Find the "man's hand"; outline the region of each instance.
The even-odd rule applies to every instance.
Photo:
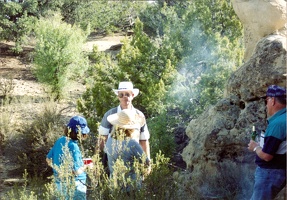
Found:
[[[253,140],[250,140],[249,144],[248,145],[248,150],[253,151],[254,151],[254,148],[261,145],[258,144],[258,143]]]

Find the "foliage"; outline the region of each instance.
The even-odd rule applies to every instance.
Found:
[[[140,88],[141,92],[140,96],[133,100],[135,106],[147,114],[151,115],[162,112],[164,108],[164,96],[168,86],[172,81],[175,72],[170,59],[174,59],[173,52],[169,47],[161,47],[151,41],[142,31],[142,23],[138,20],[135,26],[135,34],[131,42],[127,39],[123,41],[123,46],[117,58],[117,63],[109,55],[103,56],[95,51],[93,57],[95,57],[97,63],[91,68],[87,82],[88,89],[83,95],[81,101],[78,102],[79,110],[85,114],[90,122],[100,121],[105,112],[111,108],[117,106],[115,94],[111,90],[117,87],[119,82],[125,80],[132,81],[135,88]]]
[[[40,74],[43,82],[58,81],[54,90],[57,91],[65,81],[71,78],[81,76],[76,71],[73,76],[65,73],[69,71],[74,72],[75,66],[87,66],[79,64],[82,57],[81,47],[76,45],[83,42],[83,34],[76,28],[77,24],[85,30],[92,29],[108,32],[133,23],[134,17],[139,16],[135,23],[134,34],[131,39],[127,38],[123,42],[122,49],[116,58],[111,55],[98,52],[96,48],[90,56],[91,60],[94,64],[87,73],[85,82],[88,88],[78,103],[79,111],[86,116],[93,132],[97,133],[97,127],[104,113],[110,108],[119,105],[112,89],[117,87],[120,81],[129,80],[141,91],[140,95],[133,100],[134,105],[146,114],[151,135],[151,152],[153,157],[161,150],[168,158],[172,155],[174,148],[173,133],[177,126],[184,126],[192,119],[196,117],[209,106],[217,102],[223,95],[224,84],[230,73],[241,64],[242,56],[242,48],[240,39],[242,35],[242,27],[233,10],[229,0],[223,1],[211,0],[197,1],[168,1],[166,5],[162,0],[159,4],[145,8],[139,7],[142,13],[138,14],[138,8],[130,7],[130,2],[119,4],[113,3],[109,4],[105,1],[99,1],[95,3],[91,1],[62,1],[42,1],[43,8],[39,14],[47,16],[51,10],[60,10],[65,21],[75,26],[71,27],[62,22],[58,17],[54,22],[41,18],[37,31],[38,41],[36,49],[39,53],[39,57],[35,56],[35,63],[39,62],[43,68]],[[132,198],[163,199],[176,199],[174,190],[176,183],[171,177],[171,172],[168,166],[169,159],[160,159],[157,154],[153,168],[152,174],[146,178],[145,185],[142,190],[132,194]],[[124,198],[129,198],[126,194],[119,191],[111,192],[109,185],[109,179],[102,166],[100,156],[96,154],[93,159],[96,164],[94,171],[89,174],[90,180],[89,184],[94,188],[88,194],[99,199]],[[31,126],[25,127],[25,144],[35,144],[25,148],[24,155],[36,155],[31,158],[36,159],[44,157],[43,149],[36,149],[42,144],[41,140],[48,137],[39,134],[51,132],[53,126],[41,126],[47,122],[36,123]],[[205,177],[194,178],[191,182],[195,185],[185,185],[187,191],[192,188],[205,187],[204,182],[212,182],[209,187],[216,188],[220,182],[222,189],[227,195],[239,189],[234,184],[224,188],[226,182],[232,183],[233,178],[230,174],[226,173],[223,179],[216,177],[219,181]],[[30,173],[44,173],[36,168],[28,156],[23,156],[23,164],[29,165]],[[200,196],[200,191],[190,191],[192,197]],[[129,15],[132,19],[131,23],[127,20]],[[5,20],[1,17],[0,24]],[[71,49],[76,54],[69,53]],[[51,145],[42,147],[48,149]],[[162,184],[157,184],[160,179]],[[78,41],[73,43],[69,40]],[[39,38],[40,34],[45,35]],[[54,113],[50,113],[52,117]]]
[[[73,25],[78,25],[89,34],[90,29],[109,33],[112,31],[117,31],[129,28],[132,26],[138,12],[144,8],[146,4],[142,2],[122,1],[121,3],[103,0],[102,1],[86,0],[44,0],[40,1],[34,0],[26,0],[24,1],[0,1],[0,40],[13,41],[15,42],[15,46],[13,49],[15,53],[20,53],[22,50],[22,46],[28,41],[30,36],[34,34],[34,24],[42,17],[46,17],[53,13],[58,12],[63,16],[62,20],[67,23]]]
[[[150,175],[146,177],[145,182],[145,196],[147,196],[149,200],[150,199],[178,199],[177,190],[178,192],[178,187],[179,185],[173,180],[172,176],[173,172],[171,168],[169,168],[169,165],[170,159],[165,156],[160,150],[156,155],[155,158],[154,162],[152,166],[152,171]]]
[[[191,48],[194,47],[191,53],[187,56],[183,58],[178,66],[178,68],[180,75],[174,84],[170,93],[170,102],[177,102],[178,108],[183,111],[189,111],[183,113],[193,113],[191,117],[195,118],[209,106],[214,104],[223,97],[223,91],[226,81],[229,76],[241,62],[240,58],[242,58],[242,48],[240,47],[240,43],[236,42],[232,43],[225,37],[221,37],[217,34],[215,34],[213,39],[203,33],[199,35],[197,31],[189,34],[191,38],[197,38],[190,44]]]
[[[209,106],[217,102],[223,95],[223,89],[226,81],[232,71],[241,64],[243,56],[243,49],[240,40],[242,33],[242,27],[232,8],[230,1],[216,1],[204,1],[180,2],[174,6],[169,6],[162,4],[158,7],[152,7],[147,9],[140,17],[143,21],[145,28],[143,29],[154,35],[163,35],[163,46],[168,45],[174,50],[174,54],[179,62],[176,64],[176,68],[179,73],[168,93],[168,103],[167,108],[176,109],[178,112],[183,114],[183,119],[188,122],[191,118],[195,118]]]
[[[0,2],[0,40],[15,41],[15,46],[13,50],[16,54],[22,51],[21,45],[26,42],[34,24],[36,20],[35,16],[33,16],[36,12],[36,0],[28,0],[23,3],[19,3],[13,2],[5,3],[1,1]]]
[[[87,184],[88,190],[87,195],[87,199],[99,199],[97,200],[111,199],[177,199],[177,186],[176,182],[172,180],[172,171],[168,166],[169,159],[160,153],[156,155],[154,163],[152,165],[152,172],[146,176],[142,183],[142,187],[137,190],[131,190],[127,192],[123,190],[114,183],[123,183],[133,185],[134,181],[124,178],[122,172],[128,170],[127,168],[121,165],[122,161],[118,159],[118,166],[115,170],[113,177],[108,177],[102,164],[102,163],[98,153],[92,158],[94,165],[93,169],[87,170],[88,178]],[[10,199],[18,199],[20,196],[22,200],[36,199],[47,199],[47,200],[56,198],[63,199],[62,194],[58,193],[55,186],[55,178],[53,175],[50,181],[42,184],[30,184],[30,187],[23,186],[22,188],[17,187],[4,196]],[[66,163],[56,169],[61,173],[61,178],[68,180],[69,179],[73,179],[68,162],[64,162]],[[74,190],[74,184],[68,181],[67,182],[66,188],[70,195]],[[34,183],[33,179],[28,179],[28,174],[26,173],[25,180]],[[137,173],[141,173],[140,164],[136,162],[135,165],[139,167]],[[38,176],[38,183],[42,181]],[[161,184],[158,184],[158,180],[161,180]],[[66,161],[70,160],[68,157]]]
[[[7,106],[8,105],[10,104],[10,99],[4,97],[1,102],[0,111],[1,115],[0,113],[0,150],[3,152],[4,149],[7,144],[7,140],[13,135],[14,130],[14,126],[11,126],[13,118],[12,115],[13,112],[14,114],[14,109]]]
[[[174,119],[173,116],[169,115],[165,112],[164,112],[152,118],[149,118],[147,122],[148,124],[149,129],[152,130],[152,136],[150,139],[150,148],[152,149],[151,153],[151,157],[155,157],[158,152],[164,152],[165,155],[170,158],[172,157],[174,152],[175,152],[175,146],[173,130],[177,126],[175,125],[180,123],[179,121]]]
[[[70,12],[70,19],[67,21],[72,21],[77,24],[85,30],[86,30],[89,25],[92,31],[95,30],[99,32],[108,33],[116,32],[122,30],[129,29],[133,26],[135,19],[140,11],[145,9],[146,3],[142,1],[141,2],[135,1],[118,1],[114,2],[114,1],[101,0],[99,1],[91,1],[86,3],[82,3],[82,5],[75,8],[73,13]],[[67,14],[67,9],[63,9],[63,13],[64,10]]]
[[[87,77],[86,82],[87,90],[77,102],[78,110],[86,117],[88,122],[90,125],[91,132],[97,133],[98,124],[106,111],[111,108],[117,106],[117,100],[115,95],[112,90],[116,84],[118,84],[116,77],[121,73],[121,71],[113,60],[111,56],[97,51],[97,48],[95,48],[91,56],[96,64],[90,68],[87,72]]]
[[[138,19],[135,24],[134,35],[129,44],[126,40],[118,56],[118,61],[120,69],[127,77],[118,77],[118,80],[124,80],[124,78],[131,80],[136,87],[141,89],[141,95],[133,100],[134,105],[145,113],[147,117],[151,117],[165,110],[165,94],[171,84],[176,73],[175,67],[174,65],[177,61],[174,55],[174,50],[167,45],[161,45],[161,41],[152,41],[143,31],[143,23]]]
[[[61,113],[57,109],[56,105],[50,102],[45,108],[42,113],[38,114],[32,124],[25,124],[23,128],[22,132],[25,137],[21,138],[22,150],[18,152],[19,163],[21,164],[21,168],[26,169],[29,175],[41,177],[45,177],[51,174],[47,169],[46,160],[45,162],[46,155],[56,139],[61,135],[62,128],[63,122],[61,119]]]
[[[136,19],[134,34],[130,40],[125,39],[116,60],[106,57],[107,62],[94,53],[97,64],[90,71],[90,77],[94,81],[84,95],[79,105],[80,111],[89,115],[89,120],[93,122],[99,122],[106,111],[116,104],[112,89],[117,87],[118,82],[126,80],[133,82],[135,87],[140,89],[140,95],[132,101],[134,106],[143,111],[149,120],[152,135],[151,144],[156,151],[162,149],[166,155],[170,155],[173,148],[172,138],[168,138],[176,126],[184,127],[191,119],[195,118],[209,106],[217,102],[223,95],[223,89],[228,77],[241,63],[243,53],[240,39],[242,28],[228,1],[213,1],[211,6],[209,1],[204,1],[204,6],[196,2],[180,2],[171,7],[164,3],[149,7],[140,14],[140,19]],[[208,29],[205,20],[212,24],[212,29]],[[210,12],[218,12],[213,15],[212,22],[210,19]],[[143,31],[147,30],[152,34],[151,38]],[[158,142],[158,138],[163,138],[162,142]],[[164,119],[168,112],[169,118]],[[231,34],[236,30],[237,35]],[[219,8],[225,8],[224,12]]]
[[[36,76],[39,81],[48,85],[51,89],[51,93],[55,95],[55,99],[57,100],[61,99],[64,94],[64,89],[68,84],[70,79],[74,79],[80,76],[80,78],[88,65],[87,60],[85,56],[82,51],[82,48],[85,40],[85,36],[81,30],[76,27],[72,27],[65,23],[61,22],[60,16],[53,16],[48,19],[41,19],[37,25],[36,30],[36,37],[37,41],[35,49],[34,60],[34,72]]]
[[[0,97],[4,99],[4,100],[8,100],[11,96],[13,92],[15,85],[15,84],[12,77],[7,78],[9,79],[4,79],[0,80]]]
[[[7,197],[8,199],[13,200],[23,199],[24,200],[33,200],[37,199],[37,194],[33,191],[29,191],[27,187],[28,183],[28,174],[26,170],[25,171],[23,175],[24,183],[22,187],[20,188],[15,188],[15,189],[8,192]]]

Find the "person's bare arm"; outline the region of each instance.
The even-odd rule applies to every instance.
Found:
[[[269,162],[267,161],[271,161],[273,159],[273,155],[268,154],[262,151],[262,149],[259,145],[259,144],[252,140],[251,139],[249,145],[248,143],[248,148],[250,151],[254,151],[255,148],[255,153],[263,160]]]
[[[145,173],[149,174],[151,173],[151,169],[150,156],[150,149],[149,140],[140,140],[139,143],[143,149],[143,150],[146,154],[146,155],[149,160],[148,166],[147,168],[147,172]]]
[[[96,145],[95,151],[98,152],[102,152],[104,148],[106,142],[108,138],[108,136],[106,135],[100,135],[98,139],[98,141]]]
[[[150,149],[149,140],[140,140],[139,142],[144,151],[149,159],[150,159]]]

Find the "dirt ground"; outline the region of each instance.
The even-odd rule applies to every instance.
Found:
[[[11,96],[16,98],[18,101],[13,102],[9,107],[1,105],[0,126],[4,123],[14,124],[12,125],[15,126],[23,121],[30,119],[44,107],[43,101],[48,96],[44,86],[37,82],[31,71],[32,65],[29,61],[29,52],[31,52],[31,47],[25,48],[25,56],[14,56],[9,49],[13,43],[0,43],[0,102],[4,91],[11,91]],[[15,158],[3,154],[3,148],[0,146],[0,200],[4,193],[13,187],[13,185],[21,183],[22,178],[12,173],[19,167],[11,160],[15,160]],[[84,47],[84,51],[91,52],[94,45],[98,45],[98,50],[103,51],[109,50],[114,45],[119,45],[125,37],[123,34],[115,34],[110,36],[105,36],[91,35]],[[67,111],[67,118],[77,113],[75,100],[85,91],[85,86],[78,83],[76,83],[70,88],[74,88],[68,93],[70,94],[67,100],[62,102],[62,104],[58,107],[65,107],[69,104],[69,108]],[[3,139],[0,133],[0,141]],[[7,113],[5,118],[3,113]]]

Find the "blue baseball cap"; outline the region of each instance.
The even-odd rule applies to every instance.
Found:
[[[282,97],[286,96],[286,89],[282,87],[275,85],[270,85],[267,90],[266,95],[266,96],[271,97]]]
[[[88,134],[90,131],[89,127],[87,126],[87,122],[85,118],[80,116],[75,116],[73,117],[72,117],[67,125],[67,127],[71,128],[71,130],[77,133],[79,132],[79,128],[80,128],[80,132],[83,134]]]

